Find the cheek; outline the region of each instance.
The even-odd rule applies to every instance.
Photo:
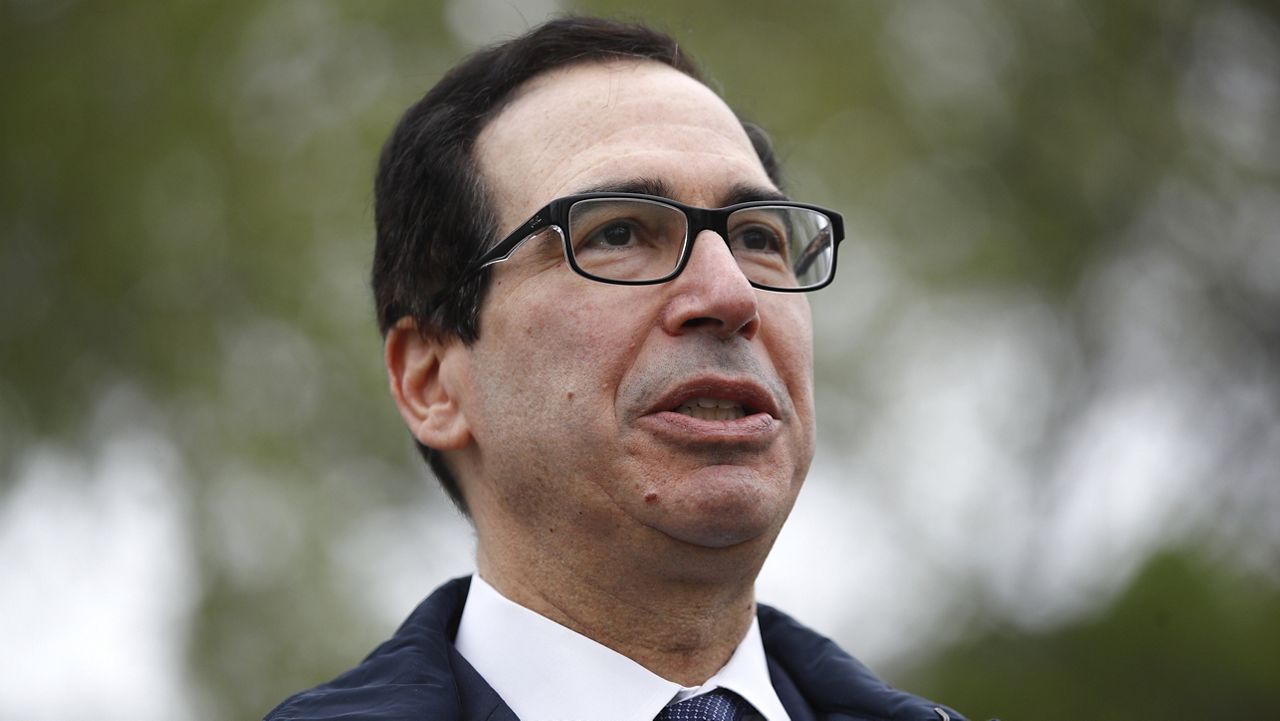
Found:
[[[789,296],[780,299],[761,310],[763,326],[770,355],[777,371],[790,390],[794,399],[809,399],[812,395],[812,377],[813,361],[811,317],[807,299],[802,296]]]
[[[612,403],[619,383],[634,356],[639,341],[625,319],[634,316],[634,308],[617,302],[620,295],[608,286],[582,288],[587,281],[573,277],[567,287],[548,289],[520,287],[506,288],[508,301],[492,307],[482,318],[481,338],[477,343],[478,357],[477,370],[485,376],[480,388],[487,411],[503,411],[514,424],[518,418],[528,423],[581,430],[583,426],[599,423],[602,414],[613,416]]]
[[[771,322],[766,341],[775,370],[787,388],[795,417],[790,444],[798,475],[802,479],[814,452],[816,433],[816,416],[813,386],[813,357],[811,319],[807,299],[801,297],[783,297],[780,302],[762,309],[762,317],[767,311],[766,323]]]
[[[629,337],[624,321],[620,320],[622,309],[581,302],[556,306],[550,311],[531,315],[520,330],[524,334],[529,355],[528,372],[553,375],[566,391],[596,394],[617,386],[617,380],[624,371],[636,345],[636,341]]]
[[[575,298],[575,302],[540,303],[540,296],[528,296],[492,308],[485,318],[475,350],[473,407],[469,415],[483,473],[497,484],[499,501],[517,518],[546,519],[573,512],[576,524],[611,523],[609,514],[594,516],[591,509],[613,509],[615,504],[601,502],[603,490],[583,481],[598,475],[602,468],[626,458],[618,445],[618,423],[614,404],[620,379],[626,375],[636,344],[617,319],[632,317],[625,309],[603,304],[580,288],[566,288],[552,298]],[[549,507],[545,505],[550,497],[557,500]]]

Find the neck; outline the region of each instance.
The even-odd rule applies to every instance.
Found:
[[[584,569],[526,550],[537,546],[525,546],[523,553],[492,552],[481,537],[477,558],[480,574],[505,597],[630,658],[661,677],[684,686],[700,686],[727,662],[749,628],[755,610],[753,584],[758,567],[748,573],[734,573],[727,579],[684,577],[675,573],[654,573],[650,567],[619,574],[618,567]]]

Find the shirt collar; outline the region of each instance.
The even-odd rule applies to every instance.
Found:
[[[687,688],[662,678],[627,657],[503,597],[477,574],[473,577],[455,641],[456,648],[502,698],[522,721],[650,721],[667,703],[722,687],[739,694],[756,708],[767,721],[790,721],[771,684],[757,620],[753,617],[751,627],[726,665],[699,688]]]
[[[725,688],[738,694],[751,704],[766,721],[791,721],[772,685],[768,670],[768,666],[757,618],[753,616],[748,632],[728,662],[702,686],[687,695],[692,696],[719,688]]]

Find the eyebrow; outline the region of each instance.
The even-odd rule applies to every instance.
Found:
[[[645,177],[606,183],[580,190],[575,193],[640,193],[675,200],[671,186],[662,179]],[[776,189],[752,184],[739,183],[731,186],[727,193],[720,197],[720,208],[741,203],[755,201],[783,201],[790,200],[786,194]]]
[[[779,190],[772,188],[746,184],[735,184],[723,198],[723,205],[731,205],[739,203],[757,201],[789,201],[787,194]]]

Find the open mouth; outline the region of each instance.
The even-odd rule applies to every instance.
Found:
[[[708,375],[687,380],[671,387],[636,419],[640,427],[673,443],[686,445],[691,444],[737,444],[738,448],[761,449],[778,437],[785,425],[777,400],[767,387],[751,378],[726,378]]]
[[[753,412],[736,401],[706,397],[690,398],[673,410],[674,412],[702,420],[723,421],[740,419]]]

